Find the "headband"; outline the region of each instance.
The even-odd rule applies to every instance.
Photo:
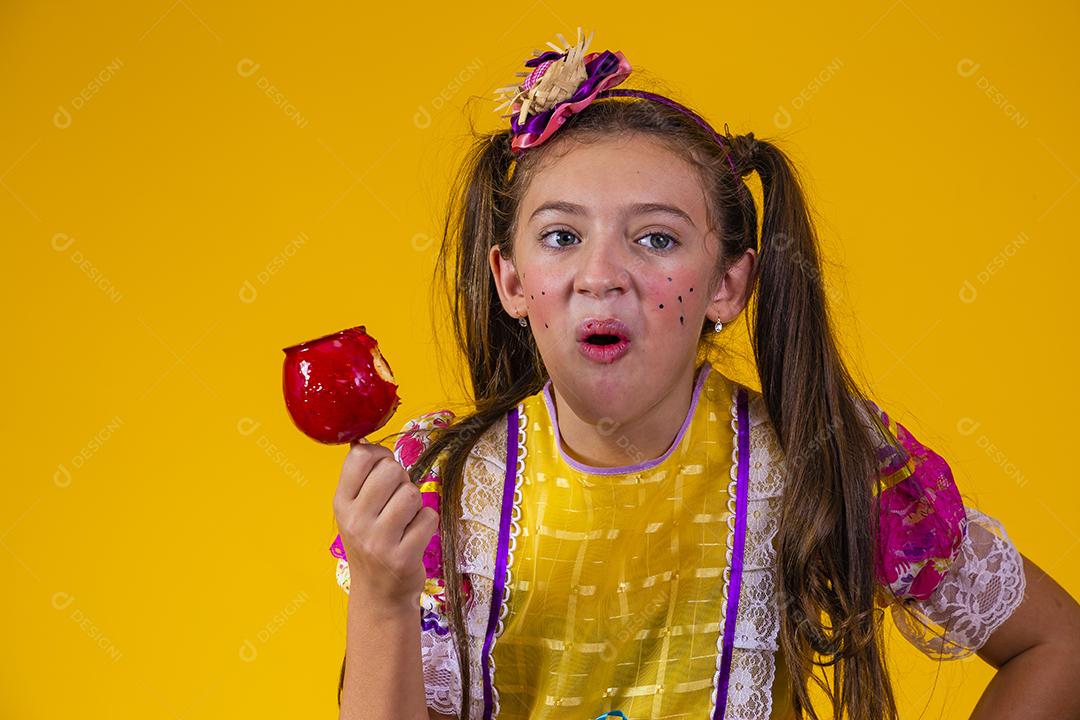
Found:
[[[518,157],[526,149],[543,143],[572,115],[581,111],[595,100],[610,97],[636,97],[655,101],[676,109],[690,117],[710,133],[717,143],[727,148],[727,159],[733,173],[739,177],[732,157],[733,149],[725,123],[725,137],[716,132],[707,121],[685,106],[667,97],[642,90],[624,89],[610,89],[624,81],[633,69],[621,51],[587,52],[593,33],[582,41],[582,29],[577,27],[577,43],[571,46],[561,34],[556,34],[565,47],[561,49],[549,40],[550,51],[534,50],[534,57],[524,63],[532,72],[518,72],[517,76],[526,78],[521,84],[497,89],[499,105],[496,112],[510,106],[511,113],[500,117],[509,117],[513,137],[511,149]]]

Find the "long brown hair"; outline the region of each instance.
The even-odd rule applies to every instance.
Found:
[[[464,697],[459,718],[469,719],[470,663],[464,625],[462,576],[457,565],[463,467],[477,437],[528,396],[542,389],[548,375],[530,331],[502,310],[488,261],[489,248],[497,244],[505,257],[512,258],[518,205],[533,175],[555,148],[621,134],[642,133],[663,142],[697,168],[708,202],[709,223],[721,243],[714,288],[728,264],[752,247],[759,250],[754,289],[746,318],[767,413],[788,462],[777,538],[780,609],[779,645],[790,674],[789,688],[797,717],[818,718],[810,702],[811,678],[833,703],[833,718],[873,719],[898,717],[884,654],[883,611],[875,607],[874,553],[878,529],[875,501],[876,446],[893,440],[878,425],[866,422],[864,397],[842,358],[830,320],[817,237],[798,174],[789,158],[775,145],[750,134],[730,136],[724,145],[682,112],[646,99],[606,99],[593,103],[567,121],[551,139],[515,158],[509,130],[477,135],[452,188],[433,286],[437,298],[446,297],[456,347],[466,360],[475,406],[437,434],[409,472],[415,483],[439,460],[442,484],[441,531],[448,616],[459,657]],[[755,170],[760,177],[763,201],[760,248],[755,202],[743,178]],[[701,327],[701,346],[710,346],[714,334],[708,320]],[[818,669],[832,667],[832,683],[818,676]]]

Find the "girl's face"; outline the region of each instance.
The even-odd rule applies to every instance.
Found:
[[[706,201],[696,169],[651,136],[634,134],[582,144],[574,141],[535,173],[518,208],[513,258],[503,257],[497,246],[491,249],[489,258],[504,310],[514,317],[527,315],[537,346],[555,386],[588,417],[638,418],[675,388],[692,382],[697,346],[704,319],[730,321],[741,310],[747,272],[728,273],[710,288],[719,259],[719,240],[706,224]],[[592,344],[584,338],[594,332],[619,335],[619,341],[600,349],[616,337],[597,337]],[[739,263],[743,272],[752,268],[752,249],[748,263]],[[610,320],[622,325],[605,327],[601,322]]]

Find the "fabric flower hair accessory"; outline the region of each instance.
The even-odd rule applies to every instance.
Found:
[[[730,135],[725,124],[725,135],[720,135],[706,120],[689,108],[665,96],[639,89],[613,88],[628,77],[633,68],[621,51],[587,52],[593,33],[583,40],[582,29],[577,27],[577,43],[571,46],[561,34],[557,34],[565,48],[548,41],[551,51],[534,50],[534,57],[524,63],[530,72],[518,72],[516,76],[525,78],[521,84],[497,89],[496,102],[502,101],[495,111],[510,107],[511,113],[501,117],[509,117],[512,133],[511,151],[516,155],[547,140],[570,116],[583,110],[597,99],[612,97],[636,97],[664,104],[685,114],[708,132],[718,144],[726,148],[728,164],[735,176],[739,177],[733,157]]]
[[[632,66],[620,51],[587,52],[594,33],[582,40],[582,29],[577,27],[577,43],[570,45],[561,33],[556,34],[565,48],[548,41],[551,51],[534,50],[534,57],[524,63],[531,72],[518,72],[517,76],[526,78],[521,84],[498,89],[500,105],[494,111],[510,107],[511,113],[501,117],[510,117],[513,134],[512,150],[516,153],[545,141],[572,115],[582,110],[594,101],[601,92],[621,83],[629,76]]]

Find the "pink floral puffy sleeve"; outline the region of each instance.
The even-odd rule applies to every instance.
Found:
[[[882,606],[888,606],[900,633],[925,654],[936,659],[958,659],[976,652],[1022,601],[1025,587],[1022,558],[999,521],[973,507],[965,507],[948,463],[872,402],[868,403],[872,414],[902,446],[902,450],[883,443],[878,450],[878,493],[881,501],[879,546],[875,558],[875,572],[886,593]]]

